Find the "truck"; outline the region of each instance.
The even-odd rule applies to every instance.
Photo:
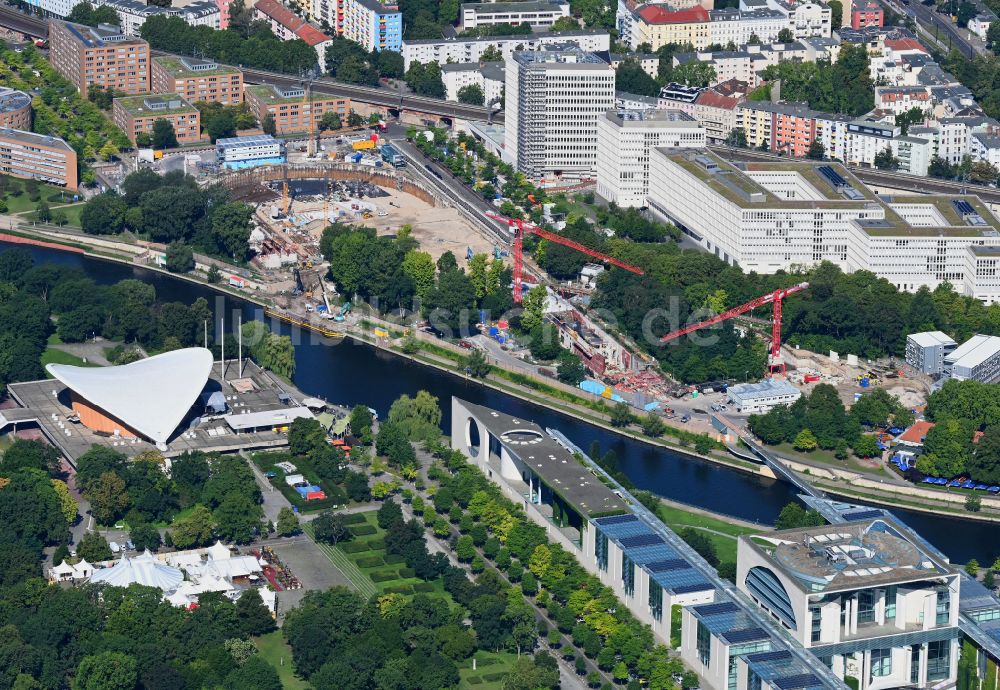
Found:
[[[391,144],[384,144],[381,149],[381,156],[383,161],[396,168],[404,167],[406,165],[406,161],[402,153]]]
[[[375,141],[370,139],[366,139],[352,143],[352,149],[356,151],[369,150],[375,148]]]

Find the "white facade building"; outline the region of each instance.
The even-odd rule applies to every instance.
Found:
[[[733,385],[727,389],[727,396],[729,401],[739,413],[765,414],[775,407],[791,405],[801,397],[801,391],[785,380],[773,379],[768,379],[758,383]]]
[[[572,44],[587,52],[600,52],[610,50],[610,35],[605,32],[584,30],[586,31],[541,32],[525,35],[478,37],[454,37],[437,39],[407,40],[402,42],[402,54],[404,61],[404,69],[408,69],[413,61],[422,63],[437,62],[442,65],[449,63],[475,63],[480,62],[486,50],[492,47],[498,48],[506,61],[514,52],[538,50],[545,46]]]
[[[762,43],[767,44],[777,42],[780,31],[790,25],[787,15],[775,9],[767,8],[759,8],[744,10],[730,8],[709,11],[709,43],[725,46],[731,43],[737,47],[749,43],[754,36]]]
[[[595,171],[597,147],[597,121],[603,114],[612,109],[615,98],[615,74],[611,66],[592,53],[585,52],[574,46],[515,53],[505,63],[506,92],[505,101],[505,149],[516,157],[516,169],[536,180],[556,177],[593,178]]]
[[[283,140],[277,139],[270,135],[253,135],[241,137],[221,138],[216,141],[216,152],[217,160],[220,164],[229,169],[240,169],[272,163],[281,163],[285,161],[285,144]]]
[[[462,3],[460,13],[461,26],[465,30],[473,29],[479,26],[501,24],[527,24],[534,28],[549,28],[557,19],[569,16],[570,8],[569,3],[561,2],[530,1],[528,2],[504,2]]]
[[[467,86],[478,85],[483,91],[485,104],[499,100],[502,96],[505,83],[504,68],[504,62],[491,62],[489,63],[449,63],[441,65],[442,78],[446,91],[446,99],[450,101],[458,101],[459,97],[458,93]]]
[[[930,331],[907,335],[905,358],[907,363],[921,373],[932,375],[943,373],[945,365],[945,357],[953,351],[957,345],[953,339],[940,331]]]
[[[884,690],[901,687],[951,687],[957,676],[959,651],[962,634],[958,626],[961,577],[948,563],[926,548],[915,534],[896,528],[893,522],[880,518],[739,537],[736,586],[786,628],[791,636],[814,655],[826,660],[836,676],[855,678],[859,690]]]
[[[745,270],[766,273],[830,260],[847,271],[868,270],[892,283],[900,290],[915,291],[923,286],[933,289],[945,281],[960,286],[968,275],[969,248],[1000,247],[1000,223],[977,197],[925,196],[877,197],[840,165],[801,162],[759,163],[738,167],[708,152],[658,149],[651,154],[649,207],[677,224],[707,250]],[[980,297],[990,289],[988,279],[972,276],[965,292]]]
[[[986,383],[992,383],[1000,379],[1000,337],[979,334],[974,336],[945,356],[945,370],[950,373],[951,377],[958,380],[965,380],[970,379]]]
[[[649,189],[649,160],[651,149],[661,146],[676,148],[701,148],[705,146],[705,131],[693,117],[677,110],[648,110],[644,111],[609,111],[597,121],[597,192],[601,197],[622,207],[644,207]]]
[[[149,17],[159,15],[179,16],[187,23],[193,26],[207,26],[216,30],[220,29],[221,15],[219,8],[213,0],[197,0],[183,6],[175,7],[160,7],[153,5],[147,5],[136,0],[92,0],[92,5],[96,7],[105,6],[112,8],[118,16],[121,22],[122,33],[134,36],[139,36],[141,27]]]

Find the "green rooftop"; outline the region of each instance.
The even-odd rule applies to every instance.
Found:
[[[114,104],[121,107],[134,117],[152,117],[183,114],[188,113],[198,113],[197,109],[177,94],[152,94],[119,98],[114,99]]]
[[[304,89],[299,87],[277,87],[267,84],[245,86],[245,92],[251,93],[260,100],[267,104],[300,104],[306,100]],[[324,94],[314,94],[312,100],[317,101],[329,100],[334,97]]]
[[[201,60],[194,58],[184,58],[169,56],[154,57],[155,62],[168,71],[176,78],[194,78],[204,76],[214,76],[232,74],[239,74],[240,70],[235,67],[217,64],[213,61]]]

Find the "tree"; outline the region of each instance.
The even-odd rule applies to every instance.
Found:
[[[825,148],[819,139],[814,139],[810,144],[806,154],[808,158],[815,160],[823,160],[825,156]]]
[[[90,531],[85,533],[77,546],[77,555],[81,558],[93,563],[112,559],[113,555],[108,542],[102,535],[96,532]]]
[[[888,146],[876,154],[874,160],[874,164],[877,169],[886,170],[894,170],[898,169],[900,163],[898,159],[894,156],[891,148]]]
[[[467,372],[472,376],[476,378],[484,378],[489,375],[491,368],[483,352],[477,348],[472,350],[470,354],[466,359],[465,363]]]
[[[260,518],[262,512],[260,506],[245,495],[233,492],[226,496],[214,512],[213,517],[216,523],[216,531],[221,538],[241,544],[249,543],[259,534],[261,525]]]
[[[262,131],[266,134],[273,136],[277,134],[275,119],[272,113],[268,112],[262,120],[261,125]],[[322,130],[322,120],[320,124]]]
[[[187,273],[195,268],[195,262],[193,250],[186,244],[180,241],[175,241],[168,244],[165,254],[165,265],[168,271],[176,273]]]
[[[699,87],[708,86],[716,81],[716,70],[710,63],[697,61],[691,61],[674,68],[673,73],[673,80],[686,86]]]
[[[276,529],[278,536],[291,536],[296,534],[300,531],[300,527],[298,518],[291,508],[285,506],[279,511]]]
[[[965,570],[970,577],[977,578],[980,568],[978,560],[974,558],[969,560],[965,566]]]
[[[863,458],[874,457],[881,453],[877,441],[874,436],[868,435],[860,435],[854,444],[853,449],[856,455]]]
[[[154,552],[161,546],[162,542],[159,530],[153,525],[148,523],[140,523],[131,527],[129,535],[130,540],[137,551],[142,551],[149,550]]]
[[[53,447],[43,442],[34,440],[27,440],[18,438],[9,446],[0,459],[0,468],[5,472],[12,472],[19,469],[39,469],[51,474],[60,471],[60,456],[58,451]]]
[[[747,138],[745,129],[741,127],[736,127],[729,132],[726,137],[726,145],[729,146],[739,148],[747,148]]]
[[[455,548],[456,557],[462,562],[469,563],[476,554],[474,544],[472,537],[468,535],[463,535],[458,538]]]
[[[808,429],[802,429],[795,438],[793,442],[793,446],[796,450],[808,452],[816,449],[818,444],[817,440],[813,433]]]
[[[965,509],[969,512],[980,512],[982,504],[980,495],[970,493],[966,496],[965,503]]]
[[[80,217],[82,230],[86,233],[96,235],[117,234],[123,230],[126,205],[123,199],[113,192],[105,192],[90,199],[85,205]]]
[[[84,657],[80,663],[73,681],[73,690],[134,690],[138,679],[137,663],[134,657],[118,652],[107,651],[94,655]]]
[[[660,90],[660,86],[655,79],[646,72],[636,60],[630,59],[625,59],[619,65],[615,73],[615,90],[646,96],[657,96]]]
[[[151,136],[151,143],[154,148],[159,149],[165,149],[176,148],[178,144],[174,128],[171,122],[165,119],[161,118],[154,121]]]
[[[353,537],[348,528],[346,520],[344,515],[326,511],[313,520],[311,524],[314,531],[314,535],[317,540],[328,544],[335,545],[343,541],[348,541]]]
[[[654,411],[650,411],[641,421],[643,433],[651,437],[656,438],[663,435],[666,430],[666,425],[660,417]]]
[[[610,421],[613,427],[624,427],[630,425],[634,419],[629,407],[625,402],[618,402],[612,408]]]
[[[564,383],[575,386],[582,382],[586,377],[587,369],[580,358],[568,352],[566,357],[560,356],[557,368],[557,376],[558,380]]]
[[[243,664],[238,666],[227,675],[222,685],[223,690],[280,690],[283,686],[276,669],[269,663],[259,656],[255,655],[246,660]]]
[[[787,27],[780,30],[777,37],[777,41],[780,43],[792,43],[795,39],[793,32]]]
[[[343,126],[342,119],[338,113],[334,111],[328,111],[323,114],[318,123],[318,126],[321,131],[334,130],[340,130]]]
[[[458,90],[457,94],[458,102],[474,105],[483,105],[485,101],[485,97],[482,87],[478,84],[470,84]]]
[[[91,512],[94,518],[99,524],[110,525],[123,516],[131,504],[124,479],[114,472],[104,472],[95,486],[91,486],[86,492],[86,496],[91,504]]]
[[[211,542],[215,525],[211,511],[203,505],[196,505],[186,517],[177,520],[173,523],[170,535],[174,545],[179,549],[186,549],[206,545]]]
[[[251,588],[245,590],[236,601],[235,610],[241,636],[247,638],[265,634],[275,629],[275,622],[264,603],[258,589]]]

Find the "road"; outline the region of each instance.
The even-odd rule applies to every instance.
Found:
[[[957,49],[967,57],[973,58],[979,50],[986,50],[979,39],[968,40],[969,31],[961,28],[951,22],[949,17],[937,12],[935,5],[927,6],[916,0],[912,0],[903,8],[888,2],[884,3],[897,13],[905,13],[906,8],[910,10],[918,23],[926,29],[929,33],[933,33],[942,43],[946,43]]]

